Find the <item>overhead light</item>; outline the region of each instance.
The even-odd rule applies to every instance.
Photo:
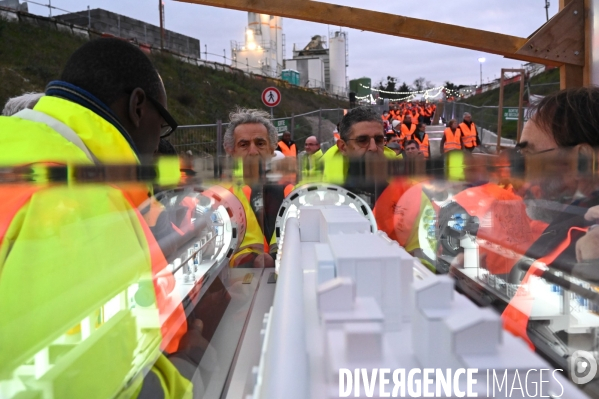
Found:
[[[481,58],[478,58],[478,60],[480,63],[484,63],[486,60],[487,59],[483,57],[479,57]]]
[[[252,42],[253,43],[249,43],[247,47],[248,47],[249,50],[255,50],[256,48],[256,44]]]

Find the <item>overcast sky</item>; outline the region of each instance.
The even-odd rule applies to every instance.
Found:
[[[393,76],[409,83],[421,76],[437,85],[450,81],[457,84],[476,84],[480,79],[478,57],[485,57],[487,61],[483,65],[483,78],[485,82],[499,77],[500,69],[519,67],[522,63],[499,56],[408,39],[349,29],[349,78],[370,77],[374,83],[387,76]],[[546,22],[545,0],[441,0],[415,1],[393,0],[327,0],[331,3],[364,8],[365,2],[369,9],[523,37],[527,37]],[[165,0],[166,28],[199,39],[202,47],[207,44],[209,53],[222,54],[225,48],[229,57],[231,40],[243,41],[248,13],[173,1]],[[53,6],[70,11],[80,11],[88,7],[101,8],[154,24],[159,25],[158,0],[51,0]],[[286,36],[286,57],[291,59],[294,42],[304,47],[314,34],[328,36],[328,31],[338,27],[284,18],[283,29]],[[48,8],[29,3],[30,12],[48,16]],[[558,0],[552,0],[549,10],[550,19],[558,10]],[[208,59],[222,62],[222,57],[208,55]],[[40,3],[45,3],[49,0],[35,0]],[[55,10],[54,14],[63,13]]]

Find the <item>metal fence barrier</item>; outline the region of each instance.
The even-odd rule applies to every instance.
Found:
[[[302,114],[294,115],[290,117],[273,119],[273,123],[277,129],[280,136],[285,130],[290,132],[299,152],[303,151],[305,139],[313,135],[318,138],[324,151],[334,143],[333,132],[344,114],[344,109],[338,108],[336,109],[322,109]],[[214,124],[193,125],[179,126],[175,133],[168,139],[179,153],[184,153],[191,151],[194,156],[205,157],[219,157],[225,154],[222,142],[224,133],[228,124],[218,121]]]

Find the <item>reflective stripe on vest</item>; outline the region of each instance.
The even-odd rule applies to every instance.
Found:
[[[15,114],[12,116],[16,117],[34,122],[39,122],[45,124],[59,134],[68,141],[75,145],[87,156],[90,161],[96,164],[100,163],[96,157],[92,154],[75,131],[73,131],[70,127],[58,120],[44,113],[31,109],[26,108]]]
[[[446,128],[444,132],[445,137],[445,141],[443,151],[446,152],[454,150],[460,150],[461,148],[460,137],[461,139],[461,132],[459,128],[456,129],[455,134],[450,128]]]
[[[535,276],[540,277],[546,266],[551,264],[563,251],[567,249],[572,240],[571,235],[572,231],[588,232],[588,228],[573,227],[569,229],[566,239],[563,242],[547,255],[536,260],[529,268],[516,293],[512,298],[502,315],[504,329],[519,337],[523,338],[534,351],[534,345],[528,336],[527,332],[528,322],[532,311],[533,305],[535,299],[528,286],[531,276]]]
[[[474,122],[471,123],[471,129],[463,121],[459,126],[462,133],[464,146],[469,148],[477,146],[476,139],[477,135],[477,131]]]

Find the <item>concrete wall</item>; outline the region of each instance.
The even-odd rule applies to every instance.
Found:
[[[101,9],[93,9],[89,11],[84,11],[57,16],[56,18],[68,23],[90,28],[97,31],[109,34],[126,39],[134,39],[141,43],[148,44],[159,49],[161,44],[159,27],[151,24]],[[179,34],[165,29],[164,46],[168,50],[200,59],[200,43],[198,39]]]
[[[27,3],[20,3],[19,0],[0,0],[0,7],[4,7],[14,9],[14,10],[28,12],[28,8]]]

